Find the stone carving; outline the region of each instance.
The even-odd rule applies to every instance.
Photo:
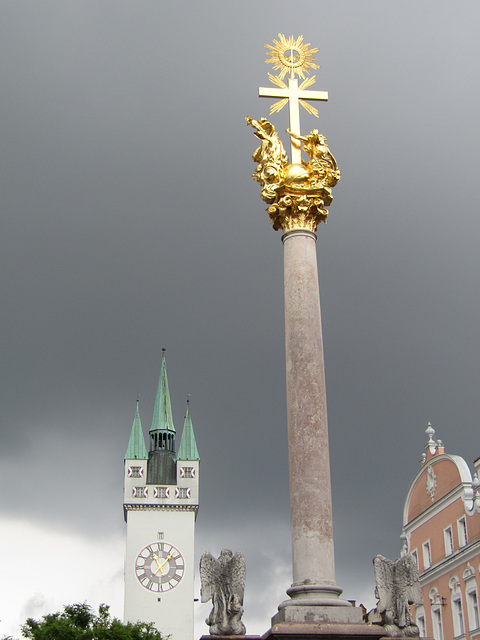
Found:
[[[380,616],[380,624],[384,627],[386,634],[391,637],[419,637],[419,630],[413,621],[410,611],[409,604],[418,605],[423,604],[417,565],[413,555],[406,555],[394,562],[378,554],[373,560],[376,584],[375,595],[378,600],[376,609],[367,615],[370,622],[376,622],[375,615]]]
[[[433,503],[434,500],[436,487],[436,476],[432,468],[433,467],[429,467],[427,473],[426,490]]]
[[[200,562],[201,594],[201,602],[205,603],[212,599],[213,608],[205,622],[210,628],[210,634],[218,636],[245,635],[246,629],[241,619],[243,612],[243,602],[246,572],[246,564],[243,554],[238,552],[234,555],[230,549],[223,549],[217,560],[207,551],[202,556]]]
[[[308,164],[302,160],[301,164],[289,164],[288,157],[281,141],[273,125],[265,117],[257,121],[246,116],[247,125],[253,126],[256,130],[255,134],[263,143],[256,149],[252,157],[259,164],[251,177],[262,185],[261,197],[269,206],[268,210],[274,229],[281,229],[285,232],[294,229],[306,229],[314,232],[319,222],[326,220],[328,213],[326,208],[333,201],[331,189],[339,182],[340,174],[337,164],[326,143],[326,138],[315,129],[305,136],[286,130],[291,137],[303,143],[303,148],[310,158]]]

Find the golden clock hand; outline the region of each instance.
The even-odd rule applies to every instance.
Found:
[[[158,568],[161,572],[163,577],[165,574],[163,571],[163,567],[168,561],[172,557],[170,553],[165,559],[162,564],[158,566]]]
[[[155,561],[157,565],[157,569],[154,571],[153,572],[155,576],[160,569],[161,571],[161,567],[158,559],[158,555],[157,554],[153,554],[153,558]],[[162,574],[163,576],[163,573]]]

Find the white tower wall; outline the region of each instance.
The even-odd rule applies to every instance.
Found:
[[[171,640],[194,640],[194,617],[193,613],[194,593],[194,529],[199,497],[199,461],[177,461],[177,485],[161,486],[146,484],[146,460],[125,460],[124,505],[127,527],[127,536],[125,566],[125,599],[124,620],[130,622],[153,622],[161,634],[173,636]],[[147,564],[155,575],[151,582],[143,577],[143,585],[140,579],[146,573],[139,568],[145,560],[138,561],[139,554],[149,545],[152,551],[145,551],[144,556],[150,554]],[[168,573],[175,562],[179,568],[178,572],[172,571],[173,581],[159,584],[163,572]],[[170,550],[171,545],[180,553],[181,557],[166,559],[166,555],[179,556]],[[152,559],[153,552],[157,554],[158,562]],[[158,565],[165,562],[160,570]],[[159,550],[161,544],[165,551]]]

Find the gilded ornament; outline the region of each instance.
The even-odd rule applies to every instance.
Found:
[[[287,129],[288,134],[303,142],[303,148],[310,158],[309,163],[302,160],[301,164],[290,164],[282,142],[272,124],[264,118],[257,121],[247,116],[246,122],[257,130],[255,134],[262,144],[256,149],[252,157],[258,165],[251,177],[262,186],[261,197],[269,206],[267,210],[275,230],[281,229],[285,232],[297,229],[304,229],[314,232],[320,222],[325,222],[328,215],[327,207],[332,203],[332,189],[340,178],[337,162],[327,146],[326,138],[315,129],[306,136],[298,136]]]
[[[295,41],[292,35],[288,39],[282,34],[278,34],[279,41],[274,39],[274,45],[264,45],[268,50],[266,63],[272,63],[274,70],[280,70],[279,77],[282,81],[287,73],[293,78],[297,75],[304,80],[305,73],[309,74],[311,69],[318,69],[319,65],[315,63],[316,57],[313,55],[318,52],[317,48],[313,49],[309,49],[311,43],[303,44],[303,36],[299,36]]]
[[[318,117],[318,110],[305,100],[328,100],[328,92],[307,90],[315,81],[315,76],[307,77],[311,70],[318,68],[314,55],[319,49],[310,49],[310,44],[304,44],[302,35],[296,39],[279,34],[279,40],[274,40],[274,45],[265,45],[269,52],[266,62],[274,64],[274,70],[279,70],[279,76],[268,74],[270,81],[278,88],[259,88],[259,96],[282,98],[271,106],[270,114],[278,112],[288,103],[290,108],[290,128],[286,130],[291,142],[291,163],[282,142],[273,124],[265,118],[255,120],[248,116],[245,121],[256,129],[255,134],[262,144],[253,153],[253,160],[259,164],[251,177],[262,185],[261,198],[269,205],[268,210],[274,229],[281,229],[285,232],[297,229],[303,229],[315,232],[319,223],[326,220],[328,213],[326,207],[332,203],[332,189],[340,178],[340,172],[335,159],[327,145],[326,139],[316,128],[304,137],[300,133],[299,105],[303,106],[310,114]],[[305,162],[301,155],[302,147],[311,160]],[[304,80],[299,87],[296,76]],[[288,86],[283,80],[289,74]]]

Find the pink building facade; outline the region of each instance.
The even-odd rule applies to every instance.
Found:
[[[442,442],[433,438],[435,432],[429,423],[426,431],[428,438],[426,452],[422,457],[421,467],[411,483],[406,498],[403,517],[404,550],[414,555],[417,560],[424,604],[413,611],[421,635],[437,640],[470,639],[480,639],[479,586],[480,582],[480,483],[477,476],[480,466],[480,458],[475,459],[473,476],[466,461],[459,456],[446,453]]]

